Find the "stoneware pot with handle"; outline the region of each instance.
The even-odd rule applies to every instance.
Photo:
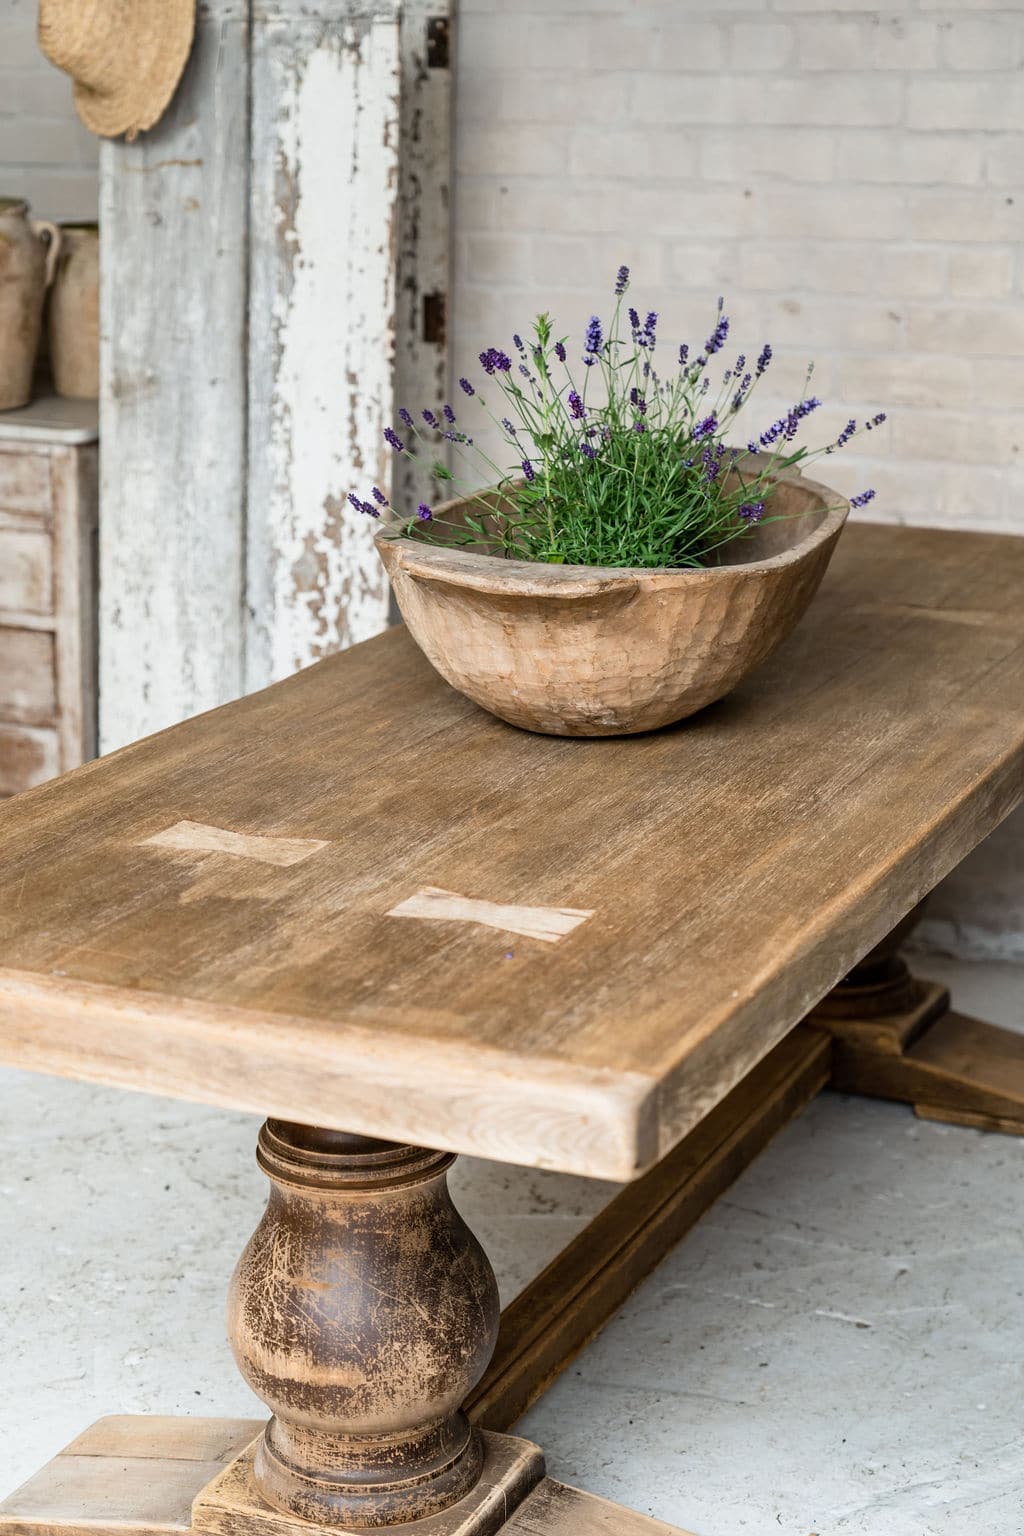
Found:
[[[821,581],[849,511],[849,502],[823,485],[790,473],[775,479],[766,520],[722,550],[720,562],[704,568],[626,569],[548,564],[505,559],[503,555],[435,545],[382,528],[375,539],[408,630],[436,669],[451,685],[503,720],[531,731],[562,736],[594,737],[632,734],[662,727],[692,714],[726,695],[788,636],[808,606]],[[455,522],[466,511],[481,517],[480,497],[439,506],[434,515]]]
[[[99,393],[99,267],[100,253],[99,230],[97,224],[62,224],[61,245],[48,305],[48,337],[55,389],[60,396],[97,400]]]
[[[38,349],[46,289],[52,280],[60,247],[60,231],[54,223],[30,218],[28,204],[22,199],[0,198],[0,411],[25,406],[31,399],[33,374]]]

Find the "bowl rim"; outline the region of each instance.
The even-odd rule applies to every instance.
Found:
[[[708,567],[610,567],[559,564],[503,559],[458,548],[420,543],[417,539],[388,532],[393,522],[379,528],[373,539],[386,569],[389,565],[388,552],[393,563],[411,575],[490,593],[578,597],[624,585],[705,584],[745,576],[771,573],[796,564],[839,535],[851,509],[849,500],[824,484],[804,476],[780,475],[771,477],[778,483],[794,484],[819,497],[827,512],[821,523],[788,549],[760,560]],[[439,505],[435,510],[441,512],[470,500],[469,496],[459,496]]]

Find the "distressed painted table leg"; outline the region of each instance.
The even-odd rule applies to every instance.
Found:
[[[954,1012],[946,987],[914,977],[898,953],[899,946],[921,915],[919,907],[828,995],[806,1021],[833,1036],[832,1088],[912,1103],[918,1116],[990,1130],[1024,1135],[1024,1036]]]
[[[396,1536],[493,1536],[503,1529],[560,1536],[673,1535],[667,1527],[546,1479],[542,1452],[529,1441],[476,1428],[462,1408],[485,1372],[498,1336],[499,1306],[495,1279],[486,1255],[450,1201],[446,1176],[454,1155],[270,1120],[260,1132],[258,1160],[272,1183],[268,1206],[236,1269],[229,1295],[228,1328],[241,1373],[274,1414],[265,1426],[249,1421],[126,1418],[101,1421],[0,1507],[0,1536],[289,1536],[386,1528]]]

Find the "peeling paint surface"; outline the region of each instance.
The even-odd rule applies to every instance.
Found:
[[[399,33],[393,14],[310,27],[269,22],[254,37],[253,108],[254,227],[264,232],[253,244],[250,296],[250,368],[249,635],[246,684],[251,688],[287,675],[335,650],[378,633],[388,622],[388,586],[371,541],[376,524],[353,514],[346,501],[349,491],[389,482],[381,431],[392,415],[392,373],[395,345],[395,244],[399,159]]]

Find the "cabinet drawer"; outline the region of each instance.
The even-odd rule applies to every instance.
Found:
[[[58,737],[55,731],[0,724],[0,795],[13,795],[57,775],[59,769]]]
[[[54,635],[46,631],[0,628],[0,721],[37,726],[54,724],[57,717],[57,709]]]
[[[49,614],[52,610],[53,590],[52,541],[48,531],[20,528],[0,527],[0,608],[34,614]]]
[[[19,449],[13,450],[0,448],[0,510],[50,513],[51,507],[50,462],[47,454]]]

